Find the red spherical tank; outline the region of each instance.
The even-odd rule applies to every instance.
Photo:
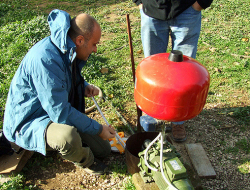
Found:
[[[174,50],[170,53],[162,53],[153,55],[146,58],[139,64],[136,70],[136,76],[134,94],[135,101],[139,108],[148,115],[157,119],[171,121],[184,121],[192,118],[198,115],[202,110],[205,104],[209,88],[210,78],[208,71],[205,67],[194,59],[187,56],[182,55],[182,52]]]

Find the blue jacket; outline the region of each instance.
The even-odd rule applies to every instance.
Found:
[[[101,128],[99,123],[91,119],[74,108],[71,105],[68,101],[68,97],[71,87],[71,64],[76,56],[75,49],[75,45],[67,34],[70,24],[70,15],[64,11],[58,10],[53,10],[48,17],[48,21],[52,35],[40,41],[31,48],[22,61],[12,80],[10,87],[5,110],[3,129],[6,137],[9,141],[13,142],[27,150],[36,151],[46,155],[46,147],[45,134],[47,125],[51,121],[56,123],[67,124],[75,127],[81,132],[94,135],[100,132]],[[80,71],[86,62],[82,61],[79,65]],[[85,86],[89,84],[85,82]]]

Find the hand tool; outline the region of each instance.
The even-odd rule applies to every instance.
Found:
[[[113,144],[111,144],[111,146],[115,146],[119,151],[121,154],[125,152],[125,149],[126,145],[124,141],[117,133],[116,131],[115,137],[112,140]],[[94,102],[99,112],[103,118],[105,122],[109,127],[110,125],[102,112],[99,106],[94,97],[92,97],[92,99]]]

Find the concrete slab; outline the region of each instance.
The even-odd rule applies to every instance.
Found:
[[[213,168],[209,159],[207,156],[205,151],[200,143],[195,143],[197,144],[185,144],[186,149],[193,165],[193,166],[197,173],[200,178],[216,178],[216,174],[214,168]]]
[[[157,187],[156,183],[152,182],[153,183],[144,183],[144,182],[139,173],[135,173],[132,175],[132,179],[135,186],[137,190],[159,190],[158,185]]]
[[[2,184],[11,180],[10,176],[6,174],[1,174],[0,177],[0,184]]]

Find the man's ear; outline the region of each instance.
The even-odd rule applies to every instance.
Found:
[[[80,36],[77,36],[75,41],[77,46],[81,46],[85,43],[85,39],[82,35],[78,35]]]

